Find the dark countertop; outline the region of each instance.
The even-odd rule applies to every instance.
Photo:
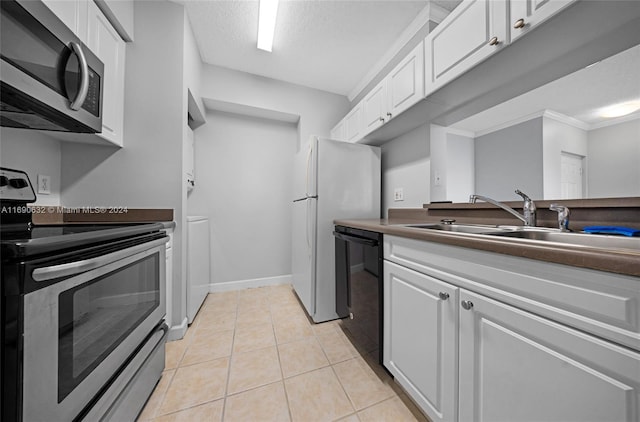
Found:
[[[386,234],[468,248],[567,265],[640,277],[640,251],[632,250],[610,249],[553,243],[526,239],[500,238],[484,235],[447,232],[406,227],[406,223],[416,224],[417,221],[388,220],[383,219],[361,220],[335,220],[334,224]],[[426,220],[421,222],[439,222],[439,219],[431,221]]]

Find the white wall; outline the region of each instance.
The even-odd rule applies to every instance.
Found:
[[[331,129],[347,112],[349,108],[349,103],[346,97],[322,91],[233,70],[211,65],[203,65],[201,92],[202,97],[244,106],[254,107],[301,116],[298,127],[299,142],[306,142],[310,135],[316,135],[327,138]]]
[[[442,126],[431,124],[430,129],[431,154],[432,158],[430,178],[431,188],[431,201],[467,202],[470,194],[474,193],[475,182],[474,147],[474,140],[471,134],[464,134]]]
[[[561,162],[562,151],[583,157],[587,156],[587,131],[547,116],[543,116],[542,143],[543,141],[543,199],[558,199],[562,198],[561,185],[561,177],[562,173]]]
[[[61,142],[41,132],[30,130],[1,127],[0,132],[0,166],[23,171],[27,173],[36,193],[37,198],[36,205],[52,205],[57,206],[61,205],[60,197],[61,175]],[[51,194],[37,194],[37,174],[47,175],[51,177]]]
[[[174,236],[173,275],[174,284],[172,293],[173,303],[173,325],[181,323],[186,315],[184,288],[186,269],[183,265],[184,228],[182,170],[182,139],[186,125],[185,94],[183,90],[183,45],[185,18],[183,5],[164,1],[135,2],[135,42],[127,45],[126,60],[124,122],[124,148],[118,150],[108,147],[68,143],[62,143],[62,201],[65,206],[91,205],[96,206],[122,205],[135,208],[172,208],[177,225]]]
[[[587,170],[588,195],[593,198],[602,197],[617,197],[640,196],[640,118],[624,123],[595,130],[588,131],[588,147],[589,155],[587,161]]]
[[[475,185],[474,172],[475,174],[474,151],[474,138],[465,135],[454,133],[447,133],[447,163],[446,180],[447,192],[446,199],[455,202],[467,202],[470,195],[474,193]]]
[[[382,145],[382,208],[383,218],[387,217],[389,208],[421,208],[424,203],[428,203],[430,199],[430,191],[429,178],[431,157],[429,135],[429,126],[425,124],[397,138]],[[394,188],[403,188],[404,201],[394,201]]]
[[[493,198],[500,201],[515,200],[519,198],[513,191],[518,188],[534,200],[543,198],[543,119],[540,117],[475,138],[475,193]]]
[[[297,127],[292,124],[222,112],[207,112],[207,123],[195,131],[195,162],[196,184],[188,199],[189,215],[206,215],[210,219],[212,255],[211,260],[212,290],[220,289],[221,283],[235,284],[238,288],[250,280],[284,276],[284,282],[291,273],[291,228],[292,197],[291,182],[297,139]]]

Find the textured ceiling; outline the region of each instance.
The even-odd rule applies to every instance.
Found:
[[[348,95],[375,65],[416,17],[429,4],[428,0],[411,1],[317,0],[280,0],[272,54],[256,48],[258,13],[258,1],[188,0],[184,2],[203,61],[207,63],[344,95]],[[433,2],[451,10],[460,0],[440,0]]]

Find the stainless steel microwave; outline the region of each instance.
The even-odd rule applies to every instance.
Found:
[[[41,1],[25,0],[1,0],[0,4],[1,52],[0,70],[1,92],[0,125],[8,127],[84,133],[99,133],[102,129],[102,94],[104,65],[60,19]]]

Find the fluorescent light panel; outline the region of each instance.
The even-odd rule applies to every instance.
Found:
[[[258,35],[257,48],[270,52],[272,51],[273,40],[279,0],[260,0],[259,9]]]

